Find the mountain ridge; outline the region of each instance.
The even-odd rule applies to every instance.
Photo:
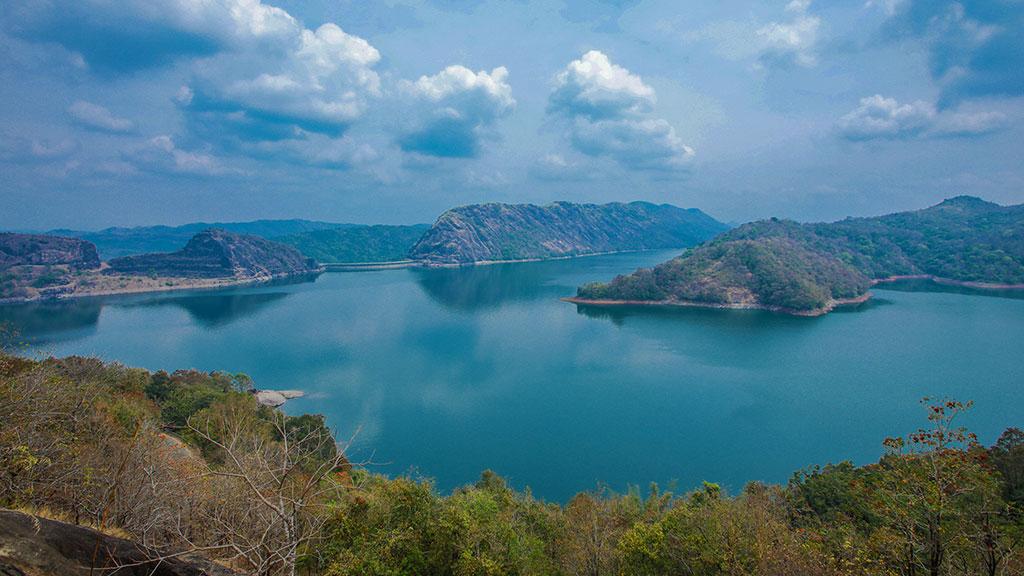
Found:
[[[486,262],[558,258],[609,252],[682,247],[693,245],[727,229],[725,225],[697,209],[685,209],[666,204],[643,202],[596,204],[581,204],[559,201],[544,205],[491,203],[461,206],[445,211],[410,251],[410,258],[431,265],[456,265]]]

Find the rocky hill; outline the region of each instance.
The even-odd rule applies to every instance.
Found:
[[[79,270],[100,268],[100,261],[96,247],[90,242],[74,238],[67,238],[45,235],[6,233],[0,233],[0,271],[16,266],[30,265],[37,266],[66,266]]]
[[[923,277],[949,283],[962,283],[982,287],[1024,287],[1024,205],[1003,207],[971,196],[954,197],[928,209],[869,218],[850,218],[838,222],[806,224],[774,219],[746,224],[657,267],[618,277],[606,284],[596,283],[578,288],[577,302],[632,302],[766,308],[801,313],[820,313],[845,300],[863,298],[873,283],[901,277]]]
[[[8,300],[26,300],[65,294],[73,290],[76,277],[98,270],[102,266],[95,246],[89,242],[77,239],[33,234],[0,233],[0,302]]]
[[[462,264],[491,261],[544,259],[610,252],[693,246],[727,229],[725,225],[697,209],[683,209],[666,204],[658,205],[644,202],[616,203],[601,205],[557,202],[543,206],[529,204],[515,205],[494,203],[466,206],[446,211],[410,251],[410,258],[430,264]]]
[[[147,254],[116,258],[110,261],[108,274],[135,275],[181,278],[232,278],[238,280],[260,280],[316,272],[320,269],[316,261],[303,255],[293,247],[254,236],[238,234],[218,229],[211,229],[196,234],[179,252]]]

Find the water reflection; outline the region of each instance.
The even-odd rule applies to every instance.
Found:
[[[417,268],[412,271],[419,285],[432,300],[449,309],[469,312],[498,307],[507,302],[526,301],[556,296],[565,290],[548,283],[556,269],[548,262],[499,264],[453,268]]]
[[[102,310],[106,307],[131,309],[175,307],[184,310],[195,323],[206,328],[220,327],[255,314],[288,296],[286,292],[230,293],[203,293],[96,297],[5,306],[0,306],[0,325],[9,325],[19,337],[34,343],[58,342],[79,339],[93,334],[100,319]]]
[[[35,341],[44,337],[49,341],[54,341],[81,337],[92,333],[98,323],[103,304],[99,299],[76,300],[42,302],[19,305],[0,306],[0,325],[7,325],[16,333],[17,337]]]
[[[240,319],[251,316],[274,303],[287,297],[289,292],[268,292],[264,293],[246,293],[206,294],[182,296],[168,296],[131,303],[120,304],[125,307],[140,308],[175,306],[185,310],[194,321],[201,326],[211,328],[223,326]]]

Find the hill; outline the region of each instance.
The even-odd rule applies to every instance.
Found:
[[[53,293],[59,293],[75,274],[100,268],[101,263],[95,246],[87,241],[71,238],[31,234],[0,233],[0,299],[31,299]]]
[[[238,280],[266,280],[278,277],[315,272],[319,270],[319,266],[313,259],[305,257],[295,248],[255,236],[238,234],[218,229],[209,229],[195,235],[181,250],[171,253],[148,254],[115,258],[109,262],[108,274],[143,275],[182,278],[230,278]]]
[[[412,249],[409,257],[430,264],[462,264],[491,261],[544,259],[611,252],[681,247],[694,245],[724,231],[727,227],[699,210],[678,208],[667,204],[657,205],[645,202],[615,203],[600,205],[557,202],[544,206],[528,204],[516,205],[493,203],[465,206],[446,211]]]
[[[80,238],[95,244],[102,259],[108,259],[129,255],[159,252],[171,252],[179,249],[184,245],[196,234],[210,228],[222,229],[232,232],[270,238],[304,233],[309,231],[341,228],[353,225],[296,219],[289,220],[261,220],[246,222],[212,223],[199,222],[175,226],[112,227],[97,231],[86,231],[63,229],[48,231],[48,235]]]
[[[870,285],[897,277],[925,277],[947,282],[1007,286],[1024,285],[1024,205],[1005,207],[970,196],[960,196],[926,209],[867,218],[849,218],[838,222],[805,224],[778,219],[764,220],[743,225],[652,269],[618,277],[606,284],[598,283],[580,287],[575,302],[629,302],[734,307],[757,307],[807,314],[821,313],[846,300],[864,298]]]
[[[430,227],[427,223],[415,225],[355,225],[339,228],[308,231],[290,235],[274,237],[273,240],[293,246],[305,255],[323,263],[348,263],[393,262],[407,259],[411,249]]]

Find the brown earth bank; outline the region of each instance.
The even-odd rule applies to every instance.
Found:
[[[770,306],[757,303],[718,303],[691,301],[669,300],[653,301],[631,300],[610,300],[588,299],[576,297],[567,297],[560,300],[579,305],[599,307],[641,306],[658,307],[681,307],[715,309],[748,310],[762,310],[796,316],[815,317],[823,315],[839,307],[854,306],[866,303],[873,295],[869,292],[860,296],[852,298],[830,300],[825,306],[810,310],[800,310],[777,306]]]
[[[116,537],[88,528],[11,510],[0,509],[0,576],[95,576],[115,574],[126,576],[236,576],[238,573],[196,556],[185,556],[160,559],[157,553],[129,540]]]
[[[1024,290],[1024,284],[1007,284],[991,283],[971,281],[961,281],[925,274],[918,274],[916,275],[897,275],[871,280],[872,285],[891,283],[895,283],[903,281],[922,280],[930,281],[940,285],[970,288],[981,290]]]
[[[198,233],[178,252],[148,254],[118,258],[102,263],[97,259],[95,247],[87,241],[49,236],[5,234],[0,239],[0,304],[64,298],[179,290],[212,289],[255,284],[290,278],[314,277],[325,269],[314,260],[304,256],[292,247],[260,238],[213,229]]]

